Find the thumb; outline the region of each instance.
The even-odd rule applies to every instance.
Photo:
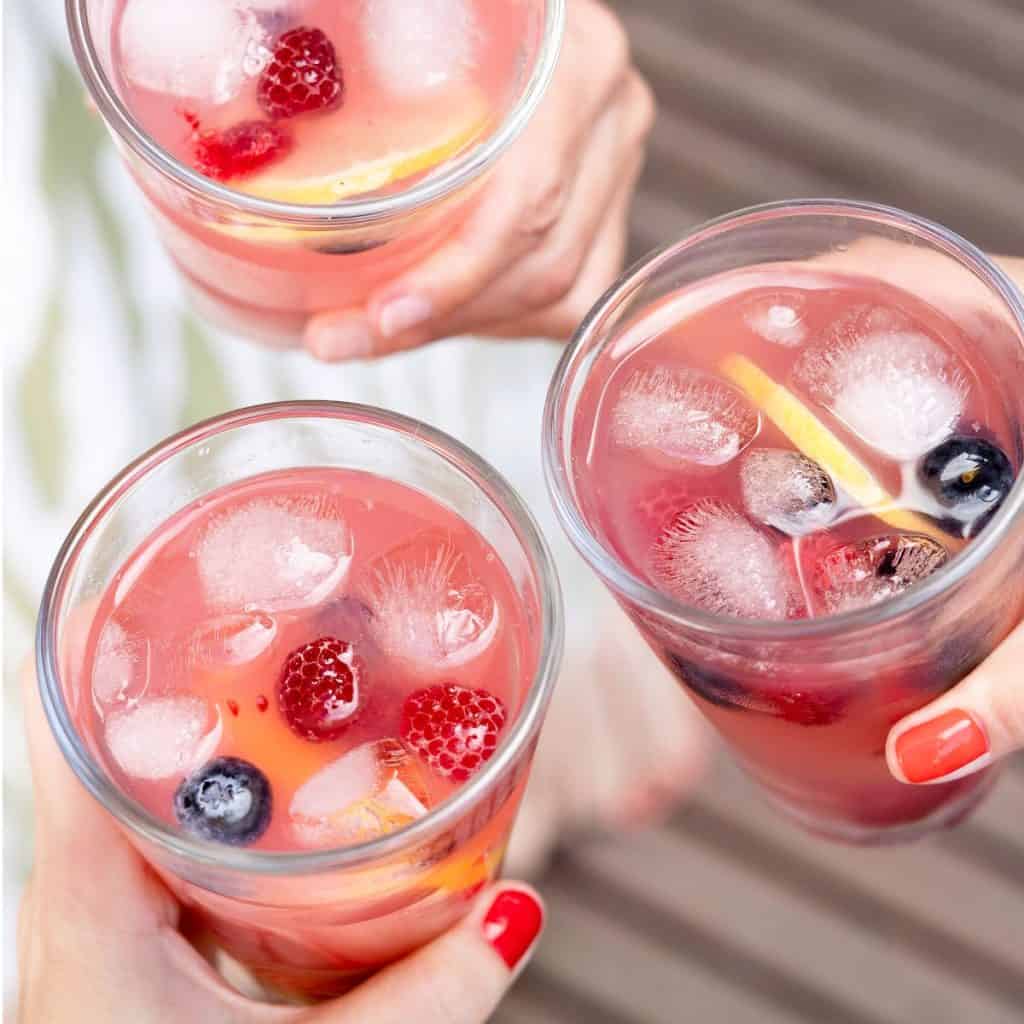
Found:
[[[376,1024],[405,1024],[413,1020],[420,1024],[485,1024],[532,952],[544,923],[544,909],[536,892],[518,883],[503,883],[482,892],[469,915],[441,937],[379,973],[348,995],[302,1019],[312,1024],[359,1024],[372,1020]]]
[[[1024,747],[1024,679],[1020,670],[1024,660],[1024,624],[1020,624],[984,663],[955,687],[930,704],[901,720],[890,730],[886,752],[890,771],[899,781],[918,784],[952,781],[985,768],[995,760]]]

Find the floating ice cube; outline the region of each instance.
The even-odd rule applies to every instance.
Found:
[[[128,80],[139,86],[178,97],[220,104],[228,101],[238,94],[247,77],[260,73],[269,57],[267,30],[261,19],[277,10],[282,4],[272,5],[265,0],[134,0],[128,0],[121,18],[119,39],[122,71]]]
[[[263,613],[242,613],[226,615],[201,624],[191,637],[190,652],[194,662],[203,667],[213,669],[220,667],[239,667],[252,663],[269,650],[276,636],[277,627],[273,618]]]
[[[625,384],[612,412],[612,438],[619,445],[640,450],[657,458],[709,465],[721,465],[731,460],[752,440],[759,427],[759,416],[739,391],[721,379],[697,370],[660,368],[635,371]]]
[[[416,97],[427,91],[464,78],[475,62],[478,39],[478,32],[471,5],[465,0],[366,0],[364,19],[364,35],[367,56],[381,83],[393,93]]]
[[[865,442],[890,457],[902,460],[915,459],[950,434],[963,410],[968,387],[967,379],[954,354],[925,334],[913,329],[897,312],[871,307],[855,310],[836,323],[822,344],[805,352],[794,369],[796,379]]]
[[[745,454],[740,469],[740,479],[745,509],[752,518],[792,535],[800,535],[821,528],[831,519],[835,510],[836,494],[832,479],[817,463],[799,452],[776,449],[755,448]]]
[[[208,600],[220,611],[258,610],[264,612],[292,610],[317,604],[331,596],[345,578],[352,559],[353,541],[350,529],[329,499],[298,498],[294,499],[256,499],[213,518],[200,540],[196,552],[199,574]]]
[[[807,331],[803,318],[807,299],[804,293],[796,290],[783,290],[766,294],[758,295],[745,304],[744,320],[751,329],[766,341],[785,347],[797,347],[806,339]]]
[[[773,543],[732,507],[715,499],[701,499],[681,511],[664,530],[653,551],[652,566],[656,580],[677,599],[714,613],[752,619],[784,619],[793,612],[797,601],[794,584]]]
[[[872,605],[896,596],[939,569],[948,560],[948,553],[938,542],[926,536],[909,534],[900,536],[881,536],[845,545],[833,550],[822,558],[815,567],[812,579],[816,597],[828,614],[841,613]]]
[[[364,744],[350,751],[318,772],[297,790],[291,802],[289,813],[297,836],[306,845],[320,846],[366,842],[402,827],[427,813],[429,798],[422,770],[413,755],[396,739],[385,739]]]
[[[485,651],[495,637],[499,623],[498,606],[465,558],[440,531],[428,531],[377,560],[364,587],[367,602],[373,610],[370,628],[377,643],[386,654],[405,660],[424,670],[440,670],[465,663]]]
[[[94,696],[100,704],[109,707],[137,699],[144,694],[148,686],[150,666],[150,643],[145,637],[130,636],[116,620],[111,619],[104,626],[98,641],[92,673],[92,688]]]
[[[105,731],[106,746],[121,769],[132,778],[154,781],[186,774],[198,767],[212,755],[220,739],[221,725],[204,700],[192,696],[150,698],[108,719]]]

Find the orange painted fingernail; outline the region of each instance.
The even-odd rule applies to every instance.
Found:
[[[931,720],[911,728],[898,737],[895,744],[895,757],[904,776],[910,783],[923,783],[938,780],[974,762],[989,752],[989,743],[984,730],[972,715],[962,710],[951,710]]]

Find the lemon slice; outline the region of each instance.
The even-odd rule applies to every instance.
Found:
[[[947,549],[955,541],[930,520],[898,506],[894,498],[884,489],[871,472],[838,437],[789,390],[775,381],[750,360],[740,355],[732,354],[725,357],[719,365],[721,372],[745,392],[754,403],[789,439],[802,453],[815,461],[859,504],[887,523],[901,530],[923,534],[940,540]]]
[[[466,87],[451,103],[445,102],[442,109],[428,110],[409,122],[408,127],[399,133],[394,124],[368,124],[358,131],[349,125],[335,135],[303,140],[294,156],[266,171],[239,183],[240,190],[260,198],[305,205],[329,205],[351,197],[379,190],[404,179],[429,170],[458,154],[482,132],[488,119],[488,107],[480,90]],[[298,151],[303,146],[314,146],[337,155],[338,169],[326,174],[303,175],[296,157],[306,156]],[[398,136],[402,145],[388,149],[390,136]]]

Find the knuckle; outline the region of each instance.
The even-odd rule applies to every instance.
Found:
[[[566,179],[559,177],[544,181],[537,187],[523,215],[517,223],[517,232],[528,247],[535,247],[549,235],[562,216],[569,195],[569,185]]]
[[[555,252],[540,261],[532,278],[527,286],[524,298],[530,309],[542,309],[560,302],[570,293],[578,277],[582,260],[582,255],[575,252]]]

